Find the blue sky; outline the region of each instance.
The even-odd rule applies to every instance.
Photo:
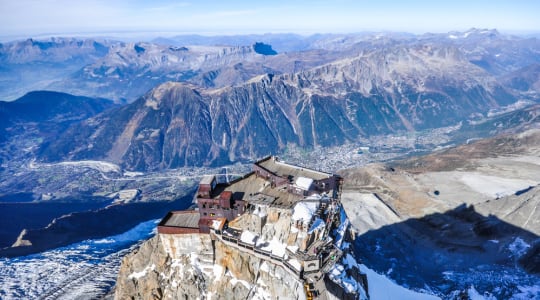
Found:
[[[0,0],[0,36],[32,37],[42,34],[58,34],[133,32],[142,31],[146,32],[220,34],[281,32],[293,32],[307,34],[319,32],[400,31],[417,33],[432,32],[445,32],[453,30],[465,30],[472,27],[481,28],[496,28],[502,31],[513,32],[540,32],[540,0],[460,0],[446,1],[430,0],[403,1],[379,0],[289,1],[191,0],[180,1],[160,0]]]

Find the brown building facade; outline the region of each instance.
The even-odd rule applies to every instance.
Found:
[[[221,187],[219,189],[214,176],[205,176],[199,185],[199,188],[197,194],[197,202],[198,210],[200,215],[199,226],[201,233],[209,233],[212,221],[220,218],[224,218],[228,221],[231,221],[245,212],[246,205],[246,201],[240,198],[235,199],[234,194],[230,191],[223,191]]]

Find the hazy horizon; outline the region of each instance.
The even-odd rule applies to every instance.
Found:
[[[500,33],[524,37],[535,37],[540,38],[540,30],[536,31],[507,31],[496,28],[471,28],[462,30],[437,31],[415,32],[385,30],[378,31],[370,30],[352,32],[310,32],[306,33],[292,32],[262,32],[230,33],[208,32],[168,32],[158,31],[154,32],[150,31],[102,32],[87,32],[45,33],[36,35],[24,36],[0,36],[0,42],[6,43],[10,42],[26,40],[26,39],[45,40],[53,38],[108,39],[129,42],[149,42],[155,39],[162,38],[171,38],[183,36],[221,37],[228,36],[233,37],[238,36],[261,35],[286,35],[288,34],[307,37],[320,34],[337,35],[343,34],[344,35],[387,33],[420,35],[427,34],[443,34],[453,32],[464,32],[475,29],[484,30],[496,30]]]
[[[9,40],[55,36],[103,36],[132,38],[183,35],[191,34],[204,35],[235,35],[277,33],[292,33],[304,35],[320,33],[401,32],[417,34],[463,31],[473,28],[497,29],[501,32],[523,35],[540,33],[540,18],[536,17],[540,9],[540,2],[527,0],[510,1],[494,0],[439,2],[422,0],[408,1],[387,0],[374,2],[346,0],[332,1],[297,1],[293,3],[280,0],[274,1],[270,4],[238,0],[224,2],[205,0],[196,2],[164,0],[160,1],[124,0],[115,1],[93,0],[75,2],[64,0],[19,0],[0,2],[0,39]]]

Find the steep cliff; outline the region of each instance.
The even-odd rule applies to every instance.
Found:
[[[118,275],[115,299],[160,299],[165,298],[184,299],[307,299],[316,294],[327,299],[368,299],[366,278],[354,254],[362,249],[354,249],[353,233],[349,228],[350,223],[342,206],[334,203],[325,208],[316,205],[317,200],[311,199],[304,202],[298,202],[293,209],[287,209],[254,204],[249,211],[231,221],[223,230],[217,229],[209,234],[197,233],[172,234],[161,233],[146,242],[135,252],[125,257]]]
[[[183,235],[158,235],[143,244],[138,251],[124,258],[117,280],[115,299],[158,299],[171,297],[177,299],[211,298],[216,299],[249,298],[266,298],[270,295],[281,298],[304,299],[304,287],[299,281],[281,267],[266,263],[261,259],[239,251],[220,242],[212,243],[209,235],[187,234]]]
[[[144,243],[139,249],[124,258],[119,272],[115,290],[115,299],[234,299],[307,299],[304,283],[295,275],[283,267],[272,263],[219,241],[212,241],[209,235],[199,234],[165,235],[159,234]],[[338,284],[346,284],[340,280],[350,280],[351,272],[358,272],[359,265],[351,254],[347,254],[337,266],[329,271],[333,274],[321,281],[319,293],[328,299],[363,299],[362,293],[354,296]]]

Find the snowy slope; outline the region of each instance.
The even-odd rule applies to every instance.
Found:
[[[425,294],[409,290],[399,285],[392,281],[387,277],[383,275],[379,274],[365,266],[366,265],[361,265],[361,271],[367,274],[369,287],[370,299],[373,300],[386,300],[390,299],[411,300],[430,300],[441,299],[438,297],[433,295]]]
[[[133,250],[141,239],[146,239],[154,234],[157,220],[153,220],[142,223],[125,233],[102,239],[85,241],[38,254],[8,259],[0,258],[0,299],[94,299],[107,293],[114,285],[122,257]]]

